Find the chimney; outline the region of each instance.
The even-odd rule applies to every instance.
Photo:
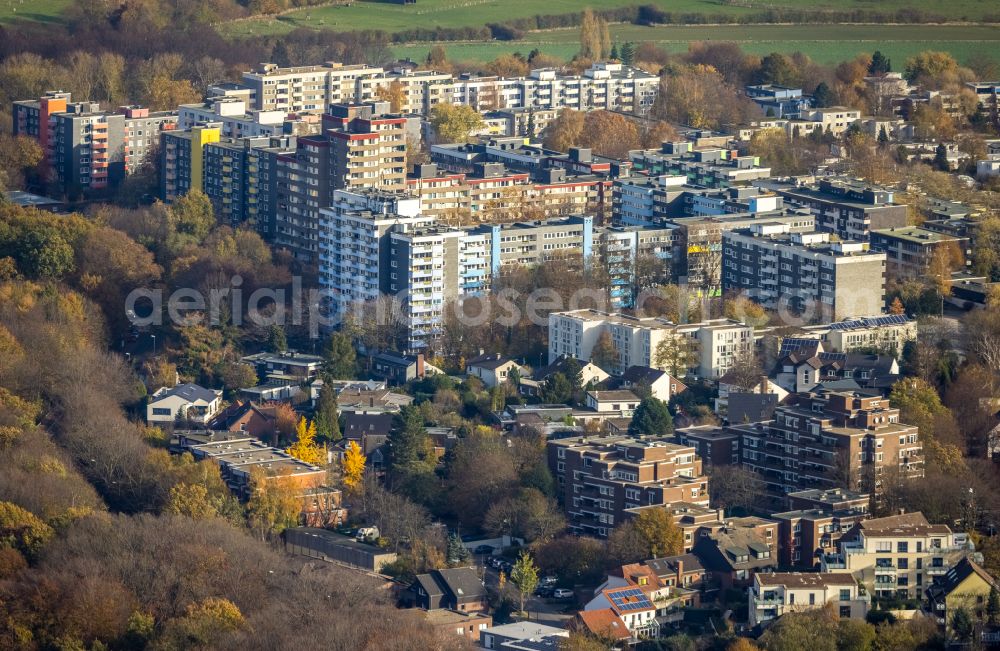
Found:
[[[766,395],[768,392],[768,377],[765,375],[761,375],[760,382],[760,391],[761,395]]]
[[[425,374],[424,365],[424,357],[422,353],[418,353],[416,357],[416,377],[423,378]]]
[[[680,588],[683,584],[684,564],[683,560],[678,559],[676,563],[676,586]]]

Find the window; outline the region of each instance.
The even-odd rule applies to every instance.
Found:
[[[897,553],[908,553],[908,542],[902,541],[897,542]]]
[[[815,593],[810,592],[809,595],[809,604],[811,605],[815,605]]]
[[[851,597],[850,596],[850,589],[841,589],[839,595],[839,601],[849,601]]]
[[[842,618],[851,618],[851,606],[841,606],[839,609],[839,616]]]
[[[172,414],[171,409],[167,408],[158,408],[154,407],[152,410],[153,415],[164,416],[169,416]]]

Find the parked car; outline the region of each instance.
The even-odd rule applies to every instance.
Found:
[[[492,568],[499,570],[502,565],[506,562],[502,557],[494,556],[489,559],[489,563]]]
[[[553,591],[553,598],[558,599],[567,599],[573,597],[574,593],[571,589],[562,588],[558,588]]]
[[[484,554],[482,555],[491,554],[494,552],[494,547],[486,544],[478,545],[474,550],[474,554]]]
[[[554,586],[558,582],[558,578],[553,575],[548,575],[540,578],[540,584],[544,586]]]
[[[550,598],[553,596],[555,589],[551,587],[541,586],[535,590],[535,595],[542,598]]]

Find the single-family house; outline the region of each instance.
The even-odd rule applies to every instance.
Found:
[[[586,406],[590,409],[601,414],[612,414],[624,417],[632,417],[641,400],[630,390],[612,390],[610,391],[588,391],[586,395]]]
[[[273,375],[294,376],[300,379],[315,377],[324,363],[324,357],[317,355],[304,354],[294,351],[286,351],[284,352],[264,352],[245,356],[241,359],[244,363],[253,365],[260,377],[268,377]]]
[[[173,423],[179,420],[193,421],[202,424],[207,424],[220,410],[222,398],[222,390],[213,390],[204,388],[192,383],[186,383],[170,387],[162,387],[152,395],[147,406],[147,421],[151,423]]]
[[[463,612],[486,612],[488,608],[488,597],[485,587],[476,570],[470,567],[437,569],[425,574],[418,574],[406,593],[403,597],[403,601],[425,610],[448,609]]]
[[[601,619],[610,623],[616,619],[623,623],[631,638],[658,637],[661,623],[657,619],[657,609],[653,601],[653,594],[663,591],[658,585],[635,586],[629,585],[621,587],[603,589],[584,606],[584,612],[607,611]]]
[[[277,433],[275,406],[258,405],[250,401],[242,401],[238,400],[216,414],[207,425],[210,430],[237,432],[244,432],[256,438],[264,440],[272,440]]]
[[[607,380],[611,377],[608,373],[592,362],[584,362],[565,355],[561,355],[551,363],[534,371],[530,377],[522,377],[520,384],[520,390],[523,395],[538,396],[540,388],[547,379],[556,373],[568,374],[573,370],[568,367],[572,365],[579,368],[581,387],[588,387],[594,386]]]
[[[507,382],[512,372],[516,371],[516,378],[527,374],[525,369],[514,361],[499,354],[482,354],[466,362],[466,374],[470,377],[475,377],[481,380],[486,387],[492,388]]]
[[[672,398],[686,390],[687,386],[679,380],[663,370],[642,366],[631,366],[625,370],[615,388],[619,388],[631,390],[636,393],[643,394],[648,391],[649,395],[665,402],[669,402]]]
[[[490,628],[493,622],[491,615],[480,612],[466,612],[447,609],[425,610],[414,610],[401,612],[413,614],[409,615],[423,620],[443,638],[457,635],[473,643],[479,640],[482,632]]]
[[[737,413],[734,418],[729,416],[730,394],[754,394],[762,396],[776,396],[772,398],[747,400],[742,398],[738,399],[741,407],[746,404],[767,405],[776,405],[785,399],[790,392],[774,381],[763,375],[753,386],[746,386],[746,382],[740,381],[734,373],[730,372],[719,379],[718,396],[715,400],[714,410],[717,415],[735,423],[756,421],[745,421],[744,417],[749,415],[745,413]]]
[[[393,352],[386,351],[374,354],[371,361],[371,374],[374,378],[384,380],[391,385],[401,385],[415,379],[423,378],[426,372],[423,354],[411,355],[405,355]]]
[[[809,391],[820,385],[828,387],[844,382],[851,383],[846,388],[865,388],[877,390],[887,393],[900,377],[899,363],[893,355],[833,352],[825,352],[821,342],[812,340],[801,340],[803,344],[779,359],[772,374],[776,383],[785,391],[800,393]]]
[[[365,413],[347,412],[342,417],[342,434],[345,442],[352,441],[358,444],[366,458],[366,463],[376,469],[382,468],[387,461],[387,453],[385,446],[392,428],[394,415],[388,412],[378,413]]]
[[[949,570],[944,576],[938,577],[926,592],[929,612],[937,619],[939,624],[950,629],[953,616],[957,610],[964,609],[974,621],[985,622],[989,614],[987,610],[991,590],[1000,590],[1000,584],[983,568],[969,557],[965,557]]]
[[[632,638],[632,633],[621,618],[610,608],[602,608],[594,610],[584,610],[577,612],[567,625],[572,630],[599,638],[620,645]],[[621,648],[619,645],[613,648]]]

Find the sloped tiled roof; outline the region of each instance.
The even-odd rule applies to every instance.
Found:
[[[689,553],[675,556],[658,558],[645,561],[645,565],[654,571],[658,576],[662,577],[676,574],[678,562],[683,562],[684,572],[695,571],[704,571],[704,568],[699,558],[693,554]]]
[[[936,582],[928,588],[927,595],[933,598],[948,596],[956,589],[969,577],[974,574],[978,575],[990,586],[1000,588],[996,581],[986,570],[969,558],[965,557]]]
[[[176,396],[190,402],[202,401],[207,402],[211,402],[217,398],[218,394],[214,391],[192,383],[183,383],[175,386],[158,395],[153,396],[155,400],[160,400],[169,397]]]
[[[473,367],[481,368],[490,370],[494,370],[513,361],[509,358],[496,354],[483,354],[466,361],[466,368]]]
[[[447,588],[456,598],[461,599],[480,597],[486,594],[485,588],[476,571],[472,568],[453,568],[436,570]]]
[[[598,636],[621,640],[630,638],[631,634],[621,618],[609,608],[597,610],[581,611],[577,616],[583,625],[592,633]]]

